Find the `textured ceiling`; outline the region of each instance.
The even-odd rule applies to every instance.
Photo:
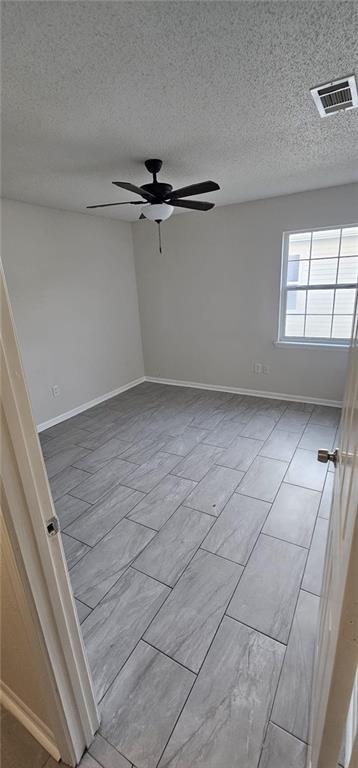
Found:
[[[128,180],[140,184],[151,181],[141,162],[147,157],[160,157],[165,161],[161,179],[177,186],[210,178],[218,181],[223,190],[205,197],[222,204],[350,182],[358,180],[358,110],[321,119],[310,96],[309,87],[358,71],[358,2],[306,1],[269,2],[139,1],[12,2],[2,2],[3,68],[3,196],[69,210],[85,211],[85,205],[134,198],[111,187],[112,179]],[[130,220],[138,216],[138,207],[124,206],[101,214]]]

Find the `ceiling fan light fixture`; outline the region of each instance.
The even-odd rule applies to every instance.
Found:
[[[146,218],[152,221],[164,221],[169,218],[172,214],[174,210],[174,206],[166,203],[155,203],[153,204],[145,205],[141,211]]]

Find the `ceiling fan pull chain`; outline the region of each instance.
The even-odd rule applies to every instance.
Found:
[[[162,255],[162,247],[161,236],[161,232],[160,221],[157,222],[158,226],[159,242],[159,251]]]

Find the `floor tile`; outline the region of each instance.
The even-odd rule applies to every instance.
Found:
[[[274,704],[271,718],[274,723],[303,741],[308,741],[309,731],[309,707],[311,692],[319,602],[319,598],[306,592],[301,591],[299,597],[279,684]]]
[[[329,496],[334,478],[333,467],[317,464],[316,449],[332,441],[339,417],[338,409],[146,382],[64,422],[39,437],[55,491],[56,507],[71,568],[70,577],[75,584],[76,606],[95,669],[98,698],[107,705],[112,690],[116,693],[106,713],[107,724],[119,740],[113,744],[99,735],[80,765],[88,768],[157,768],[156,762],[175,768],[300,768],[309,695],[305,661],[299,646],[311,648],[303,630],[301,602],[310,601],[305,627],[312,624],[319,598],[308,589],[318,593],[323,561],[323,544],[329,516]],[[271,712],[278,671],[288,638],[279,714],[288,720],[276,723]],[[170,706],[182,675],[189,675],[191,685],[196,671],[200,673],[186,704],[189,689]],[[130,696],[122,691],[123,676],[139,652],[139,665],[147,647],[148,658],[128,676]],[[245,615],[240,619],[225,616],[242,588],[239,608]],[[90,495],[81,498],[85,479]],[[320,491],[325,480],[323,496],[316,518]],[[139,564],[148,559],[149,575]],[[119,699],[120,723],[114,710]],[[270,717],[264,749],[262,743]],[[291,463],[284,478],[281,473]]]
[[[174,406],[162,406],[153,413],[148,424],[150,430],[165,434],[169,437],[174,437],[180,434],[184,431],[191,421],[192,417],[187,415],[180,407]]]
[[[277,422],[285,410],[287,406],[286,401],[282,401],[274,399],[267,399],[267,401],[260,404],[257,413],[261,413],[272,418]]]
[[[214,409],[208,408],[207,412],[195,418],[191,425],[196,426],[206,429],[212,429],[216,427],[221,423],[225,416],[225,412],[220,408]]]
[[[155,768],[189,692],[195,677],[192,673],[140,640],[137,647],[117,677],[103,700],[101,731],[107,740],[139,768]]]
[[[319,406],[314,406],[310,420],[312,424],[319,424],[325,426],[333,426],[338,427],[341,414],[341,410],[340,409],[328,406]]]
[[[88,433],[88,437],[81,438],[80,445],[91,450],[97,450],[113,438],[118,439],[118,433],[120,428],[118,423],[110,423],[112,424],[103,425],[94,432]],[[130,446],[130,442],[121,440],[121,443],[123,443],[128,447]]]
[[[318,516],[313,537],[302,584],[302,588],[316,595],[320,595],[321,591],[326,547],[327,537],[328,533],[329,521]]]
[[[269,723],[261,758],[258,768],[306,768],[307,752],[307,748],[306,744],[280,728],[273,724]]]
[[[104,467],[97,472],[90,475],[86,474],[86,478],[82,483],[78,484],[72,490],[71,494],[88,502],[94,503],[100,499],[110,488],[119,483],[132,473],[136,465],[130,463],[118,458],[107,461]]]
[[[234,768],[252,768],[258,764],[262,741],[282,662],[284,646],[228,618],[224,618],[195,684],[159,764],[159,768]]]
[[[288,462],[291,460],[299,441],[299,434],[282,429],[275,428],[260,451],[260,455]]]
[[[167,521],[175,511],[186,498],[195,486],[195,482],[177,477],[173,475],[168,475],[149,493],[142,500],[128,516],[130,519],[148,526],[154,529],[159,530]]]
[[[55,510],[60,522],[61,529],[63,529],[70,524],[75,521],[78,517],[91,508],[91,505],[80,499],[74,497],[69,494],[66,494],[55,501]]]
[[[209,444],[224,448],[228,448],[236,437],[240,434],[245,425],[243,421],[237,417],[230,418],[226,416],[224,420],[220,422],[220,424],[212,430],[204,437],[203,441],[205,444]]]
[[[241,566],[207,552],[198,551],[146,633],[144,639],[194,672],[198,672],[219,624],[243,570]]]
[[[306,550],[286,542],[266,536],[260,536],[227,610],[228,615],[258,630],[283,643],[287,643],[288,638],[307,555]]]
[[[118,420],[119,416],[110,406],[112,400],[107,400],[107,401],[100,403],[84,412],[78,417],[74,418],[79,418],[83,417],[83,421],[78,423],[77,426],[92,431],[90,432],[95,432],[107,425],[114,423]]]
[[[218,463],[218,459],[221,457],[222,449],[215,446],[201,444],[198,446],[179,463],[177,465],[175,469],[175,475],[199,482],[207,473],[214,463]]]
[[[276,425],[279,430],[283,429],[287,431],[296,432],[302,434],[303,431],[310,418],[310,413],[300,410],[286,410],[280,418]]]
[[[251,496],[269,502],[273,501],[287,470],[288,464],[284,462],[273,459],[266,458],[262,456],[257,456],[241,482],[238,489],[241,494]]]
[[[93,758],[87,751],[83,756],[78,767],[79,768],[102,768],[102,767],[95,758]],[[57,762],[56,765],[58,765]]]
[[[302,449],[297,449],[285,477],[285,482],[309,488],[313,490],[322,491],[327,471],[327,465],[322,463],[318,462],[316,453]]]
[[[46,431],[40,431],[42,432],[38,432],[38,437],[41,447],[45,445],[45,444],[49,444],[54,439],[49,435],[48,435]]]
[[[238,418],[245,424],[249,422],[252,417],[257,411],[258,406],[257,402],[257,398],[247,398],[246,401],[243,397],[240,402],[236,404],[230,404],[230,412],[233,416]]]
[[[153,423],[151,423],[151,417],[153,410],[152,408],[151,411],[132,416],[124,421],[126,422],[118,429],[117,436],[122,439],[130,443],[133,443],[138,440],[154,434],[155,433],[159,434],[162,430],[162,425],[158,424],[157,426]]]
[[[201,546],[204,549],[245,566],[250,555],[270,508],[270,503],[235,493],[229,501],[218,519],[208,533]]]
[[[65,494],[66,494],[73,489],[80,483],[87,480],[89,477],[88,473],[72,467],[67,467],[49,480],[53,500],[55,501]]]
[[[88,552],[90,551],[90,548],[85,544],[69,536],[62,532],[61,536],[66,559],[67,565],[69,570]]]
[[[79,621],[81,625],[90,613],[91,613],[92,609],[80,601],[75,598],[75,604]]]
[[[134,567],[147,574],[170,586],[174,585],[184,570],[204,538],[213,522],[213,518],[200,512],[184,507],[180,507],[162,528],[152,541],[135,561]]]
[[[92,757],[98,760],[101,767],[104,768],[131,768],[131,764],[112,746],[102,737],[100,733],[97,733],[94,740],[89,748],[89,752]]]
[[[267,415],[263,412],[258,412],[249,421],[241,432],[242,436],[260,440],[266,440],[270,435],[276,424],[276,419],[273,418]]]
[[[336,427],[323,426],[312,423],[309,422],[304,431],[299,443],[299,447],[307,450],[316,451],[320,449],[325,449],[332,450],[336,432]]]
[[[292,412],[303,411],[307,413],[311,414],[314,408],[314,405],[310,403],[301,402],[297,401],[285,401],[287,406],[286,412]]]
[[[86,446],[79,445],[69,437],[63,435],[59,438],[48,438],[45,442],[44,438],[41,443],[41,449],[45,463],[49,461],[49,459],[57,454],[62,451],[71,448],[79,447],[85,448]],[[91,434],[87,432],[87,437]]]
[[[178,462],[178,456],[159,451],[147,462],[135,469],[126,479],[126,484],[130,487],[146,493],[150,491],[170,472],[174,469]]]
[[[141,465],[147,462],[160,450],[166,450],[166,445],[168,442],[168,437],[154,433],[142,439],[139,439],[122,454],[122,458],[136,464]]]
[[[72,419],[68,419],[65,421],[63,421],[46,430],[46,436],[47,436],[56,440],[60,440],[64,437],[67,439],[72,439],[73,443],[77,443],[82,437],[85,438],[90,432],[89,430],[85,430],[78,427],[72,423]]]
[[[259,452],[263,445],[263,441],[242,437],[236,437],[227,450],[223,451],[219,459],[216,463],[235,469],[246,472]]]
[[[125,486],[119,485],[112,487],[110,491],[101,497],[99,501],[88,509],[71,524],[66,528],[66,532],[91,546],[95,546],[116,524],[132,510],[135,505],[143,499],[144,495],[139,492]]]
[[[194,447],[204,439],[208,435],[208,431],[203,429],[187,427],[181,434],[174,438],[169,439],[166,444],[165,450],[169,453],[172,453],[183,457],[190,453]]]
[[[69,421],[72,426],[81,429],[83,429],[87,432],[91,433],[97,430],[99,426],[101,427],[105,418],[106,413],[103,407],[101,414],[101,423],[99,424],[97,416],[93,414],[91,409],[88,409],[87,411],[80,413],[73,417]]]
[[[60,472],[70,466],[76,464],[76,460],[80,460],[88,455],[89,451],[79,446],[71,446],[61,450],[45,460],[48,478],[52,478]]]
[[[182,417],[178,416],[177,418],[173,417],[168,419],[163,419],[162,425],[162,429],[168,437],[169,439],[177,437],[183,434],[186,429],[191,426],[192,417]]]
[[[2,708],[1,713],[1,762],[2,768],[43,768],[48,758],[48,754],[45,750],[19,722],[10,712]]]
[[[310,547],[312,537],[320,501],[320,493],[309,489],[291,485],[287,483],[283,483],[280,488],[267,519],[262,532],[306,548]]]
[[[187,506],[214,516],[218,516],[230,497],[236,489],[243,477],[244,473],[230,468],[219,466],[212,467],[204,478],[200,481],[185,500],[185,506]]]
[[[73,465],[90,473],[95,473],[108,463],[112,459],[116,458],[127,449],[127,443],[116,438],[112,438],[101,446],[89,453],[83,458],[72,462]]]
[[[327,472],[324,488],[319,509],[319,516],[328,520],[330,519],[331,509],[333,497],[334,483],[334,473]]]
[[[139,572],[129,568],[123,576],[107,594],[83,624],[82,631],[90,667],[97,700],[99,702],[128,658],[170,591],[167,587]]]
[[[139,553],[149,542],[155,533],[149,529],[128,520],[124,519],[107,534],[104,539],[85,555],[74,567],[71,572],[71,582],[75,596],[91,607],[95,607]]]

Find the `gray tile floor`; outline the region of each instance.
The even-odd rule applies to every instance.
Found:
[[[100,733],[82,762],[83,768],[234,768],[301,768],[305,765],[314,643],[333,475],[315,459],[317,448],[333,446],[340,413],[333,408],[146,383],[42,433],[40,437],[63,533],[62,537],[102,719]]]

